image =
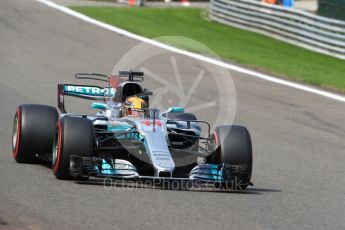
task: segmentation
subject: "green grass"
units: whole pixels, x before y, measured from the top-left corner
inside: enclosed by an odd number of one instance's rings
[[[227,59],[233,62],[266,72],[291,79],[345,92],[345,61],[306,50],[265,36],[231,27],[207,20],[207,12],[199,9],[183,8],[125,8],[103,7],[72,7],[72,9],[99,20],[116,26],[146,37],[153,38],[161,36],[182,36],[196,40],[206,45],[222,58]],[[169,43],[176,46],[199,52],[202,52],[179,42],[175,42],[170,40]]]

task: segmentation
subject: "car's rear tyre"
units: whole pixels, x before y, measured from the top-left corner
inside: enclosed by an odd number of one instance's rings
[[[191,154],[187,154],[183,152],[183,150],[198,151],[198,146],[190,147],[194,144],[198,145],[199,139],[197,138],[189,138],[178,136],[173,134],[169,134],[169,140],[173,148],[177,149],[181,149],[182,151],[175,150],[171,152],[175,162],[176,166],[174,173],[174,176],[183,176],[188,175],[193,168],[197,165],[197,157]],[[191,113],[176,113],[169,112],[167,115],[167,119],[177,121],[190,121],[197,120],[196,116]],[[186,131],[183,133],[191,135],[195,135],[194,131]],[[174,142],[179,143],[184,143],[178,147],[173,145]],[[193,124],[199,126],[198,122]]]
[[[241,178],[237,178],[243,180],[242,189],[245,189],[250,181],[251,177],[252,169],[252,145],[251,138],[249,132],[245,127],[239,126],[233,126],[227,125],[225,126],[219,126],[215,128],[212,136],[216,147],[212,156],[212,163],[221,164],[225,164],[224,169],[225,167],[224,175],[225,183],[230,182],[232,183],[234,178],[230,178],[233,174],[237,174],[241,175]],[[243,175],[243,171],[245,171],[245,175]]]
[[[70,162],[70,156],[73,155],[84,157],[92,157],[94,154],[95,137],[94,128],[92,123],[93,122],[86,118],[65,116],[58,121],[56,130],[56,134],[54,139],[52,160],[53,168],[54,175],[59,179],[70,179],[71,177],[69,172]]]
[[[40,155],[42,154],[51,153],[52,149],[53,142],[55,129],[58,118],[58,112],[54,107],[43,105],[27,104],[18,106],[14,119],[13,127],[12,144],[13,156],[15,160],[19,163],[34,163],[38,161],[36,154]]]
[[[179,120],[183,121],[184,119],[184,121],[189,120],[197,120],[196,116],[194,114],[190,113],[176,113],[171,112],[167,113],[167,118],[170,120]]]

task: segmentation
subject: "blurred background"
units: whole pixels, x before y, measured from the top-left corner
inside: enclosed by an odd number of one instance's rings
[[[310,84],[339,92],[345,92],[345,83],[343,77],[345,70],[345,0],[213,0],[209,1],[203,0],[52,0],[57,3],[64,5],[93,18],[137,34],[153,39],[163,36],[179,36],[193,39],[207,46],[225,61],[279,77]],[[212,56],[178,41],[168,41],[169,44],[187,50]]]

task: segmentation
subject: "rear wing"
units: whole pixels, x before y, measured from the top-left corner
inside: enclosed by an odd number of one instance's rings
[[[94,100],[101,100],[103,101],[114,96],[116,92],[115,88],[122,80],[118,78],[128,78],[128,81],[133,82],[137,81],[138,82],[142,82],[144,79],[144,73],[136,71],[128,70],[130,71],[119,71],[119,76],[111,75],[107,75],[96,73],[76,73],[74,78],[79,79],[96,80],[98,81],[107,82],[108,87],[103,88],[98,86],[88,85],[64,84],[58,84],[58,107],[62,113],[66,113],[64,101],[64,96],[70,96],[77,97],[85,99]],[[150,95],[146,91],[145,94]]]
[[[85,85],[65,84],[58,84],[58,107],[62,113],[66,113],[64,100],[64,96],[70,96],[77,97],[90,100],[100,100],[104,101],[107,98],[113,97],[116,93],[116,89],[109,87],[101,88],[103,87],[89,85]]]
[[[101,81],[110,83],[110,78],[113,77],[127,78],[126,80],[133,82],[143,82],[144,80],[144,73],[139,71],[134,71],[131,70],[127,71],[118,71],[119,75],[108,75],[96,73],[76,73],[75,76],[76,79],[85,79]]]

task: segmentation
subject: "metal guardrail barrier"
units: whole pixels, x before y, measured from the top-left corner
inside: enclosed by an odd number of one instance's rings
[[[299,10],[272,5],[267,4],[251,0],[211,0],[210,14],[210,18],[215,21],[243,29],[259,33],[314,51],[333,56],[345,60],[345,22],[319,16]]]

